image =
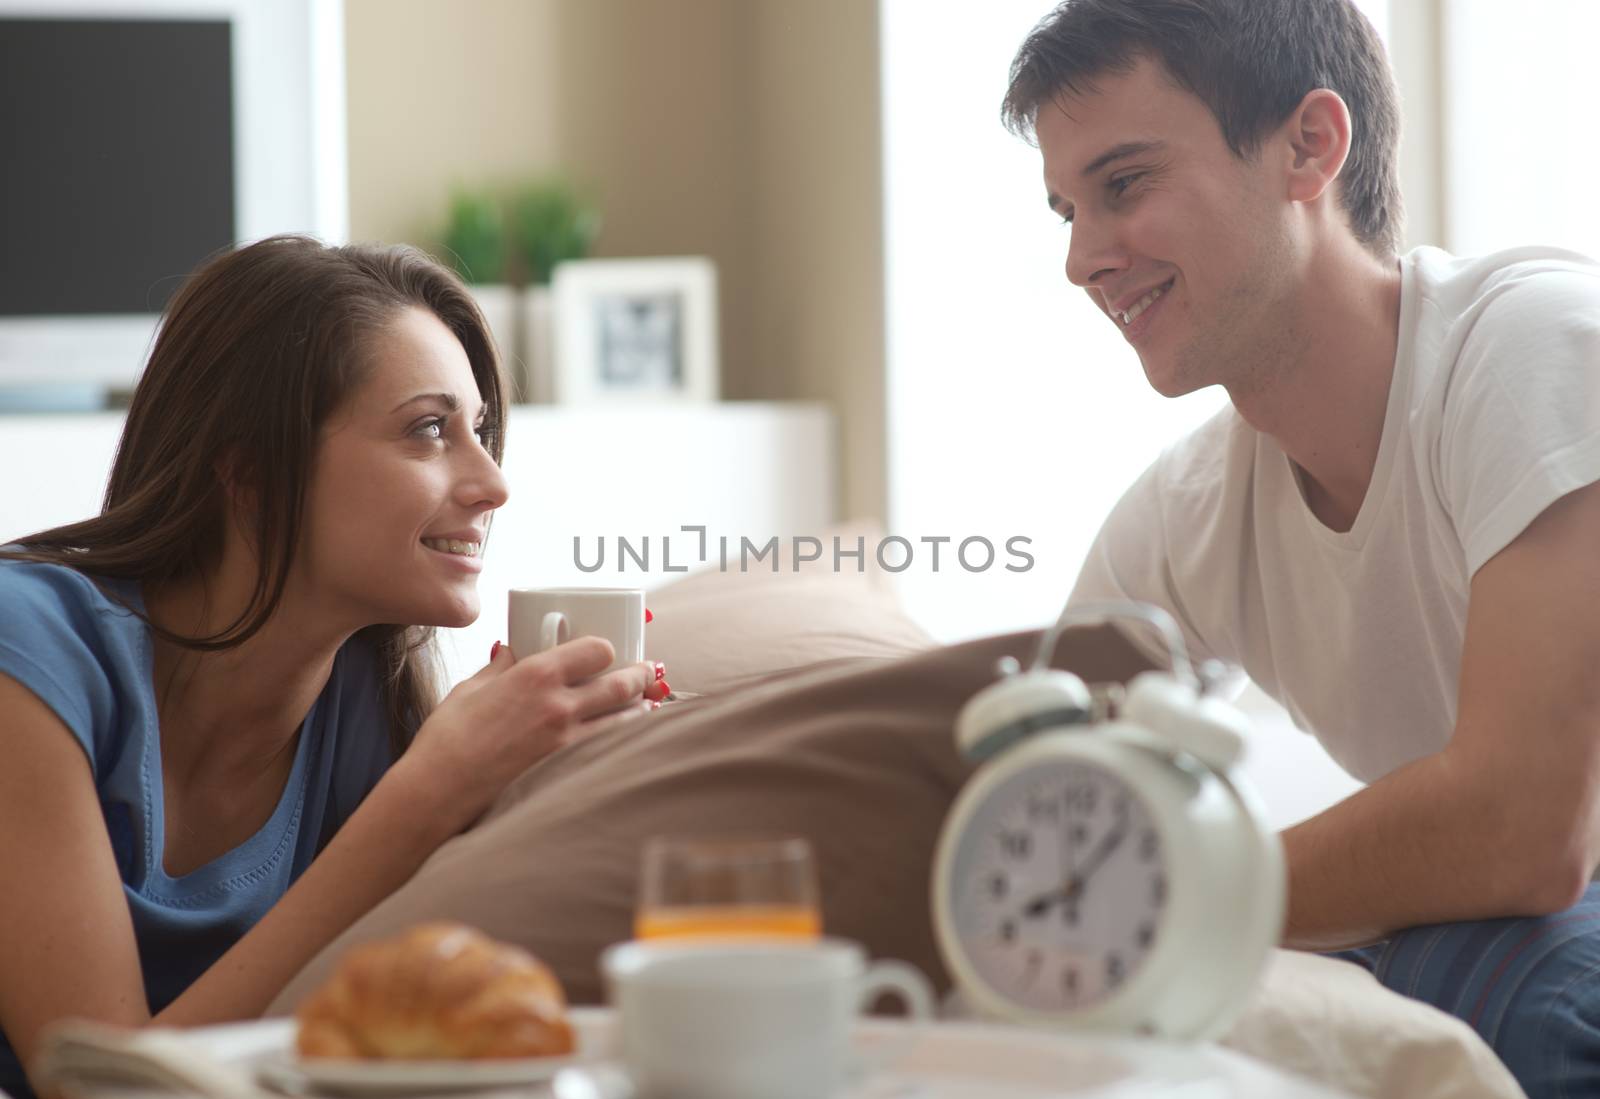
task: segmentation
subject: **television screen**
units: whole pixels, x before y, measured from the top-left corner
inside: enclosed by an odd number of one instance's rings
[[[234,243],[236,230],[231,23],[226,20],[0,18],[0,318],[159,313],[185,276],[207,256]]]

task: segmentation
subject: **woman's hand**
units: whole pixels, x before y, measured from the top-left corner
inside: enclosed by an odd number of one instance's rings
[[[411,748],[393,770],[409,770],[411,779],[422,781],[442,810],[458,816],[462,827],[481,813],[509,782],[543,757],[594,729],[595,719],[636,707],[649,710],[667,691],[661,665],[645,662],[602,673],[615,656],[611,644],[602,638],[582,637],[519,660],[506,645],[497,645],[486,668],[455,686],[420,728]]]

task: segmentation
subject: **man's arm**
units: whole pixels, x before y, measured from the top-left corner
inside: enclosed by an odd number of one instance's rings
[[[1561,497],[1474,575],[1471,585],[1454,736],[1444,751],[1408,765],[1284,834],[1290,872],[1290,901],[1285,946],[1329,950],[1368,943],[1403,928],[1430,923],[1561,911],[1579,899],[1600,856],[1600,487],[1597,483]]]

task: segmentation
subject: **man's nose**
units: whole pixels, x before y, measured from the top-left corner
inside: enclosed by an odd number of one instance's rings
[[[1066,266],[1066,274],[1069,281],[1076,286],[1091,288],[1108,274],[1125,269],[1128,265],[1126,252],[1118,242],[1114,227],[1103,221],[1080,218],[1074,221],[1071,231]]]

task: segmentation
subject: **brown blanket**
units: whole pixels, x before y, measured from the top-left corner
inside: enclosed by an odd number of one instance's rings
[[[530,949],[550,964],[575,1004],[603,1000],[596,958],[606,945],[630,937],[641,846],[652,835],[798,834],[809,838],[817,854],[826,932],[863,942],[871,955],[909,960],[945,988],[949,982],[935,944],[928,899],[931,861],[944,814],[971,768],[956,754],[952,722],[963,702],[996,678],[995,664],[1003,654],[1030,659],[1039,634],[1033,632],[981,640],[892,660],[851,659],[774,677],[726,695],[667,706],[655,715],[621,723],[544,760],[514,782],[478,826],[442,847],[414,878],[330,945],[287,986],[268,1014],[285,1014],[326,977],[344,950],[431,918],[454,918]],[[1054,661],[1093,682],[1125,679],[1150,664],[1114,630],[1101,627],[1068,632]]]

